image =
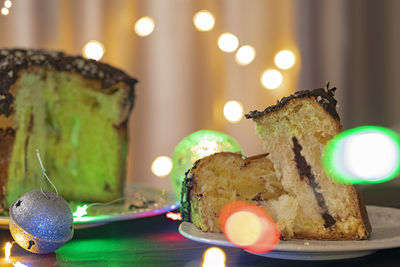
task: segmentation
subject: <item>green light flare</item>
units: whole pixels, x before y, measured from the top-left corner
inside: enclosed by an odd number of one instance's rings
[[[179,242],[185,242],[182,238],[180,241],[173,241],[161,238],[168,233],[160,233],[153,229],[153,230],[146,228],[144,224],[139,221],[130,225],[133,227],[115,227],[107,228],[108,230],[104,231],[105,228],[97,228],[87,229],[83,231],[77,231],[74,238],[62,247],[55,251],[56,261],[53,266],[105,266],[115,267],[126,266],[180,266],[172,263],[177,262],[182,258],[179,253],[170,253],[172,251],[164,248],[171,246],[171,242],[177,242],[176,249],[182,246]],[[154,251],[157,251],[157,257],[154,256]]]
[[[183,139],[180,142],[175,148],[172,158],[173,162],[173,168],[170,177],[177,199],[180,199],[181,186],[185,175],[185,172],[193,166],[194,162],[199,159],[215,153],[223,151],[228,152],[239,152],[243,154],[243,152],[238,142],[228,135],[220,132],[209,130],[200,130],[187,136]]]
[[[400,137],[397,133],[390,129],[378,126],[361,126],[343,132],[335,137],[326,145],[322,158],[322,163],[328,176],[340,183],[347,184],[380,183],[388,181],[399,175],[400,171],[399,157],[400,145]]]

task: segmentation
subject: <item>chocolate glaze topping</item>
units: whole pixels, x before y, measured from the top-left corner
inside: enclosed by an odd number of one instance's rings
[[[191,191],[194,186],[194,176],[192,172],[192,170],[196,169],[201,159],[199,159],[193,164],[192,168],[188,170],[185,174],[185,175],[184,179],[182,183],[181,196],[181,206],[180,211],[181,209],[182,219],[185,221],[191,222],[191,203],[190,205],[191,197]]]
[[[312,90],[297,91],[289,96],[283,98],[275,105],[267,107],[264,111],[256,111],[258,110],[251,111],[244,116],[248,119],[252,118],[253,119],[261,117],[271,112],[278,110],[286,105],[290,101],[297,98],[314,97],[317,102],[334,118],[337,120],[341,120],[339,116],[336,109],[337,102],[334,97],[334,93],[336,89],[336,87],[329,89],[329,84],[328,82],[326,88],[320,88]]]
[[[129,99],[133,107],[134,95],[134,87],[137,82],[137,80],[129,76],[122,71],[107,64],[89,59],[85,59],[80,56],[71,56],[59,51],[37,50],[13,49],[0,49],[0,114],[11,115],[11,105],[13,98],[9,91],[12,84],[17,80],[19,71],[34,66],[39,66],[60,71],[70,71],[75,72],[89,79],[101,80],[103,89],[107,89],[120,82],[126,83],[130,91]]]
[[[302,181],[306,176],[308,183],[312,189],[318,204],[320,208],[322,217],[325,221],[324,228],[328,228],[336,223],[335,219],[329,214],[327,206],[324,198],[322,194],[316,190],[320,188],[311,170],[311,166],[307,163],[305,158],[301,153],[302,147],[299,143],[297,137],[292,137],[293,145],[294,145],[293,150],[295,154],[295,160],[297,169]]]
[[[193,176],[194,175],[190,173],[190,169],[185,173],[185,177],[183,182],[182,183],[181,200],[181,204],[180,211],[181,209],[182,219],[185,221],[191,222],[191,203],[190,205],[191,198],[190,193],[194,185]]]

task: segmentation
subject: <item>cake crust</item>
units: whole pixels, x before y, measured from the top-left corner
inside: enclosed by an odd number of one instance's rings
[[[319,88],[312,90],[306,90],[298,91],[294,93],[287,97],[284,97],[274,105],[268,107],[263,111],[254,110],[244,115],[248,119],[255,119],[263,116],[267,114],[278,110],[283,108],[287,104],[294,99],[307,98],[313,97],[334,119],[340,121],[339,115],[336,109],[337,101],[334,97],[334,92],[336,91],[336,87],[330,88],[329,90],[329,83],[327,83],[326,88]]]

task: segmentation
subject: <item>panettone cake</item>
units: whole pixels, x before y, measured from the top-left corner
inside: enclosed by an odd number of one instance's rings
[[[359,189],[352,185],[339,184],[327,177],[321,164],[321,158],[325,144],[342,129],[336,109],[336,101],[333,94],[335,89],[319,89],[297,92],[262,111],[253,111],[245,116],[254,120],[256,124],[256,133],[260,138],[267,154],[249,158],[245,158],[238,154],[226,153],[218,153],[198,161],[187,173],[183,183],[182,200],[182,211],[184,220],[192,222],[203,231],[217,232],[221,231],[218,221],[219,212],[222,206],[230,201],[239,200],[263,207],[276,223],[281,233],[281,239],[292,239],[296,238],[330,240],[350,240],[365,239],[369,237],[371,228],[365,206]]]
[[[68,200],[93,201],[106,202],[120,197],[125,177],[125,164],[127,152],[127,122],[133,106],[135,80],[123,72],[109,65],[77,56],[70,56],[58,51],[12,49],[0,49],[0,198],[1,208],[6,208],[20,196],[31,190],[40,188],[41,180],[41,170],[35,150],[39,149],[48,174],[62,196]]]

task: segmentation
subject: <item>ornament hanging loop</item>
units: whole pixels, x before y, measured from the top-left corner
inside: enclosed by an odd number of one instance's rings
[[[37,155],[41,168],[42,176],[47,179],[47,180],[52,186],[55,190],[56,195],[58,198],[58,191],[56,187],[52,182],[49,177],[48,177],[46,173],[46,169],[45,169],[40,156],[39,149],[36,149]],[[50,198],[44,191],[41,185],[40,184],[40,188],[43,195],[48,199],[50,199]]]

